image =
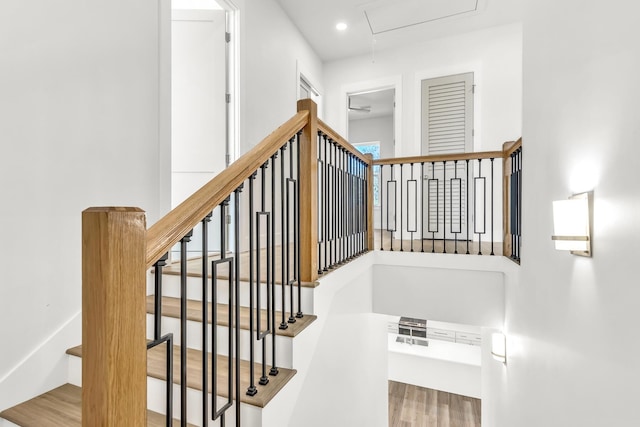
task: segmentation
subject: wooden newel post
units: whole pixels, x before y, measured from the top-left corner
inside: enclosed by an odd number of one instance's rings
[[[146,426],[146,359],[145,284],[146,228],[144,211],[137,208],[122,208],[106,207],[86,209],[82,214],[82,374],[82,425],[86,427],[105,426]]]
[[[297,107],[298,111],[309,111],[308,123],[303,129],[300,140],[300,219],[300,279],[304,282],[314,282],[318,276],[318,261],[317,257],[318,239],[318,179],[317,134],[318,130],[317,105],[310,99],[298,100]]]
[[[512,247],[510,226],[511,202],[511,187],[510,182],[512,165],[510,156],[506,153],[515,145],[515,142],[505,142],[503,145],[503,256],[508,257],[512,256]]]

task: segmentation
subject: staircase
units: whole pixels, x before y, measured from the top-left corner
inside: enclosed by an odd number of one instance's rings
[[[256,362],[260,360],[259,346],[255,346],[254,379],[259,392],[252,397],[244,393],[249,385],[249,322],[249,307],[243,304],[240,315],[241,337],[241,377],[240,384],[243,391],[241,401],[242,423],[246,426],[262,426],[262,410],[273,400],[278,398],[278,394],[297,373],[292,364],[296,343],[295,337],[304,332],[317,318],[313,315],[305,315],[287,328],[277,330],[277,344],[278,375],[269,377],[268,385],[259,385],[261,366]],[[68,383],[0,413],[0,426],[4,427],[16,425],[26,427],[81,426],[82,346],[67,349],[68,361]],[[201,275],[191,270],[188,277],[187,322],[187,385],[188,389],[187,410],[188,426],[202,426],[202,341],[202,312]],[[165,369],[166,360],[165,345],[149,349],[147,359],[148,426],[166,426],[165,394],[167,377]],[[179,266],[174,263],[168,265],[163,274],[162,322],[163,333],[174,333],[174,342],[180,342],[180,287]],[[225,387],[227,379],[226,374],[229,361],[226,344],[221,340],[218,344],[219,351],[216,356],[219,364],[218,387],[218,400],[221,404],[230,396]],[[179,346],[173,345],[174,416],[180,413],[180,364]],[[154,317],[154,296],[151,292],[147,298],[147,332],[149,340],[153,337]],[[228,326],[228,305],[217,304],[217,326],[221,331]],[[313,306],[313,293],[316,284],[305,284],[302,290],[303,306],[309,309]],[[264,323],[267,318],[267,310],[263,308],[259,311]],[[271,344],[267,348],[267,362],[271,363]],[[209,369],[211,369],[211,348],[208,348]],[[212,326],[212,320],[210,315],[207,323],[209,332]],[[220,422],[209,422],[208,426],[219,426]],[[153,290],[153,273],[148,287]],[[280,319],[281,313],[279,306],[275,317]],[[173,425],[179,426],[181,421],[174,419]],[[246,282],[241,282],[242,288],[250,285]],[[266,368],[267,373],[271,367],[270,363]],[[211,384],[208,389],[211,394]],[[226,422],[233,422],[232,418]]]
[[[503,159],[504,255],[519,263],[521,140],[498,152],[377,160],[362,154],[317,117],[317,106],[310,100],[298,101],[298,113],[168,214],[147,229],[144,212],[138,208],[111,207],[86,209],[82,215],[82,346],[68,349],[68,383],[0,413],[0,426],[101,426],[177,425],[267,427],[278,425],[312,426],[349,425],[386,423],[386,331],[371,315],[374,233],[373,207],[374,165],[390,167],[390,181],[408,190],[399,192],[399,203],[387,194],[386,209],[399,207],[399,253],[405,250],[403,229],[410,233],[409,251],[413,252],[416,226],[405,222],[423,201],[408,200],[415,165],[463,161],[489,159],[492,184],[494,159]],[[490,218],[491,252],[493,256],[493,183],[490,202],[484,201],[484,218]],[[165,265],[168,253],[179,254],[179,260]],[[383,233],[379,229],[381,249],[386,251]],[[336,375],[337,384],[327,381],[327,375]],[[390,235],[390,252],[394,251],[394,234]]]

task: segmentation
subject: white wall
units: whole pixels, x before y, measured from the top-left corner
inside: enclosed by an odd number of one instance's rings
[[[298,89],[298,68],[302,69],[318,90],[322,91],[322,62],[275,0],[264,0],[256,1],[244,0],[238,1],[241,17],[241,45],[240,49],[241,65],[241,110],[240,154],[244,153],[272,132],[280,125],[295,114]]]
[[[637,400],[640,377],[640,342],[638,338],[640,288],[637,281],[640,227],[637,217],[640,206],[637,179],[637,158],[640,154],[640,123],[638,119],[638,101],[640,94],[638,41],[640,34],[637,18],[640,8],[636,2],[619,0],[599,2],[535,0],[526,2],[524,29],[524,118],[525,167],[523,181],[524,200],[521,284],[512,289],[507,300],[507,363],[502,376],[493,377],[492,393],[500,402],[496,415],[488,425],[499,427],[516,426],[621,426],[640,425],[640,411]],[[554,250],[549,237],[552,233],[551,201],[567,198],[571,193],[592,189],[595,195],[593,258],[582,258]]]
[[[476,84],[475,151],[498,149],[504,141],[514,140],[521,136],[522,80],[522,27],[516,24],[410,45],[396,49],[376,52],[374,63],[369,55],[345,59],[325,64],[324,77],[326,92],[325,112],[326,122],[340,133],[345,135],[346,115],[346,89],[370,81],[375,86],[376,81],[400,79],[401,87],[397,97],[402,116],[400,140],[396,141],[396,156],[416,155],[420,153],[420,83],[422,79],[465,72],[474,71]]]
[[[158,1],[133,3],[127,1],[93,2],[29,0],[3,1],[0,23],[0,139],[2,146],[0,157],[0,225],[1,237],[0,258],[5,266],[0,291],[0,334],[3,344],[0,353],[0,409],[65,380],[65,369],[53,369],[47,364],[32,364],[30,381],[16,381],[16,375],[24,375],[22,362],[61,327],[74,318],[81,306],[81,211],[90,206],[119,205],[139,206],[147,211],[149,224],[160,214],[159,145]],[[63,356],[56,353],[48,356],[56,358]]]
[[[504,321],[505,294],[504,271],[511,267],[508,260],[502,257],[442,254],[405,253],[386,251],[376,251],[373,278],[373,312],[383,314],[405,316],[471,325],[501,328]]]
[[[367,119],[351,120],[349,126],[349,130],[348,141],[353,144],[376,141],[380,141],[380,158],[388,158],[394,156],[394,133],[393,116],[384,116]]]
[[[313,294],[313,311],[318,317],[306,330],[295,338],[293,365],[299,372],[264,410],[263,425],[267,426],[284,425],[293,427],[360,426],[384,427],[388,425],[387,348],[387,333],[386,316],[372,315],[372,268],[373,254],[367,254],[320,278]]]

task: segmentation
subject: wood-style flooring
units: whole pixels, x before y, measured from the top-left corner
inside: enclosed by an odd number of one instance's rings
[[[81,405],[81,388],[70,384],[66,384],[4,411],[0,415],[9,421],[23,427],[80,427],[82,410]],[[162,427],[166,425],[166,416],[147,410],[147,426],[152,427]],[[180,422],[174,419],[173,426],[180,426]]]
[[[473,398],[397,382],[389,381],[389,427],[481,427],[481,400]]]

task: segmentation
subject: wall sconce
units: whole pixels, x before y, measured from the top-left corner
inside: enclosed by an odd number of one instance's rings
[[[506,364],[506,336],[502,333],[492,333],[491,349],[491,353],[494,359]]]
[[[591,257],[591,235],[593,196],[593,192],[586,192],[571,196],[568,200],[557,201],[553,201],[554,234],[551,239],[555,241],[555,248],[558,250],[567,250],[575,255]]]

